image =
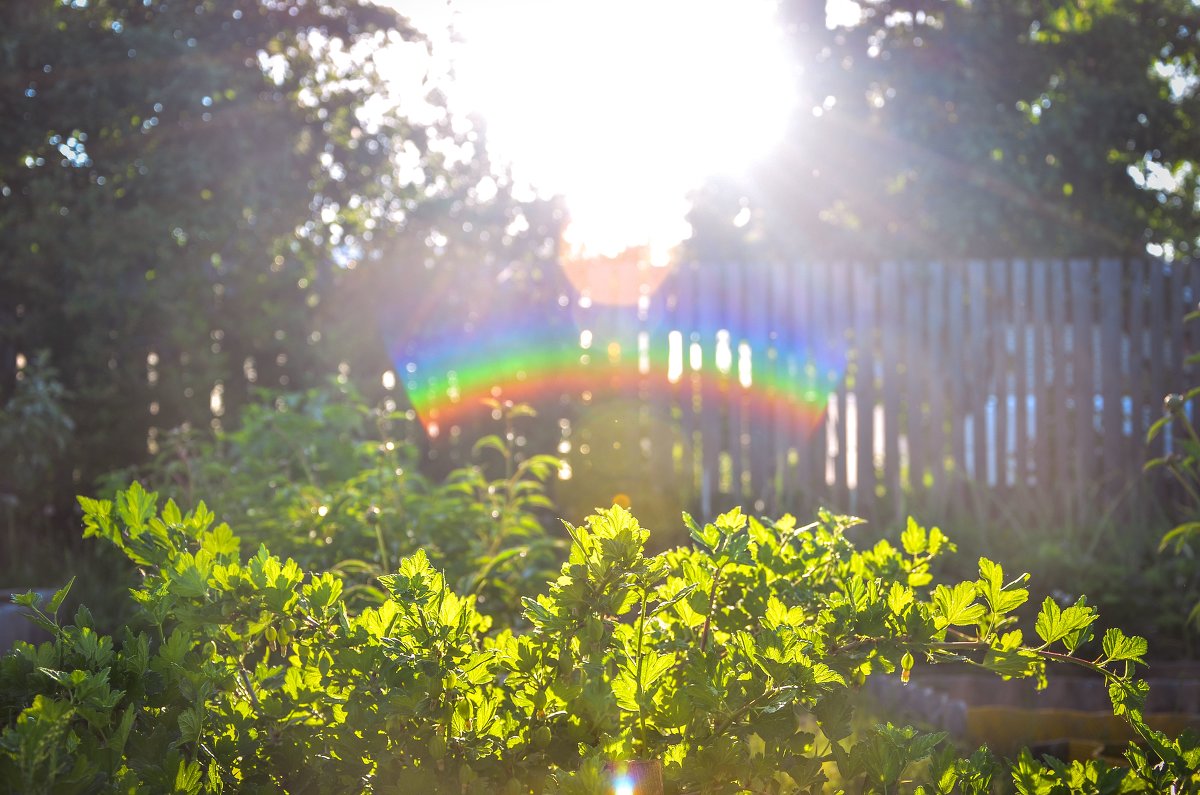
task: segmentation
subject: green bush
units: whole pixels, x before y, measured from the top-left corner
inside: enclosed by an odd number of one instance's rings
[[[19,564],[20,536],[46,529],[47,508],[54,506],[55,476],[61,474],[67,452],[73,440],[74,426],[67,409],[69,397],[47,355],[43,352],[34,357],[20,372],[11,395],[0,406],[0,521],[4,527],[0,539],[0,577],[20,579],[23,573]]]
[[[563,542],[544,531],[543,515],[551,506],[544,484],[558,470],[559,460],[539,454],[519,461],[509,440],[487,435],[476,443],[472,454],[479,463],[454,470],[439,482],[422,475],[414,425],[404,414],[370,407],[347,386],[279,395],[266,392],[262,401],[243,410],[238,430],[208,435],[182,428],[171,435],[154,461],[141,471],[116,473],[109,482],[124,487],[134,477],[182,504],[193,504],[198,495],[215,496],[212,508],[220,519],[236,526],[251,550],[261,544],[309,569],[336,569],[346,577],[351,602],[376,603],[383,598],[375,579],[390,572],[398,559],[422,548],[458,591],[477,594],[481,609],[502,623],[510,623],[519,612],[522,585],[551,576]],[[524,406],[497,406],[507,427],[534,412]]]
[[[843,533],[855,520],[825,514],[802,528],[790,517],[765,524],[732,511],[702,528],[688,521],[694,545],[648,558],[642,550],[648,533],[622,508],[602,511],[571,531],[570,557],[545,593],[524,601],[529,630],[494,629],[470,596],[458,596],[420,550],[379,581],[388,599],[353,615],[344,599],[342,578],[331,572],[312,573],[265,550],[243,559],[234,533],[202,505],[186,514],[135,485],[112,502],[82,498],[87,535],[101,536],[121,549],[146,575],[134,594],[152,630],[115,641],[92,631],[86,608],[66,627],[55,616],[66,589],[41,610],[32,594],[20,600],[56,638],[38,648],[22,644],[0,662],[0,789],[12,792],[394,792],[612,793],[617,762],[658,760],[667,792],[817,792],[835,786],[866,792],[986,793],[1003,784],[1027,793],[1194,791],[1200,750],[1194,737],[1171,739],[1146,727],[1139,712],[1148,688],[1133,676],[1147,643],[1111,628],[1102,634],[1102,654],[1086,660],[1075,651],[1092,633],[1097,613],[1082,601],[1066,608],[1044,603],[1028,643],[1010,615],[1027,597],[1022,578],[1007,583],[999,565],[981,558],[977,581],[934,585],[929,563],[954,548],[942,533],[909,523],[898,549],[886,541],[856,552]],[[1127,750],[1130,768],[1034,761],[1028,754],[1005,766],[982,750],[964,758],[943,737],[885,724],[852,734],[853,693],[869,676],[908,675],[913,666],[961,659],[1008,677],[1044,677],[1051,662],[1079,665],[1106,679],[1115,712],[1126,717],[1143,741]]]

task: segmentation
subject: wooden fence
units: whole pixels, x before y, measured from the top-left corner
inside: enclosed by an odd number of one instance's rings
[[[1164,453],[1163,441],[1147,447],[1145,431],[1160,414],[1165,393],[1186,390],[1198,373],[1182,365],[1185,355],[1200,348],[1200,324],[1186,326],[1182,318],[1200,296],[1200,270],[1156,261],[1035,260],[946,263],[685,265],[630,292],[628,274],[593,272],[558,302],[573,328],[568,359],[578,370],[541,409],[559,415],[560,443],[575,481],[596,483],[598,502],[606,490],[637,503],[644,491],[709,515],[728,504],[741,504],[758,511],[808,510],[817,502],[875,517],[889,517],[916,506],[936,516],[953,507],[1020,505],[1058,519],[1086,518],[1143,480],[1140,469],[1149,456]]]

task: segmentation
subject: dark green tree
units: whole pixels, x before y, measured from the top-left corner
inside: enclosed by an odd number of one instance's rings
[[[82,480],[145,455],[149,428],[209,424],[214,412],[232,415],[256,386],[301,388],[328,377],[344,361],[377,378],[387,364],[377,316],[407,310],[433,285],[485,264],[482,252],[491,247],[493,273],[527,259],[503,232],[525,208],[510,199],[504,177],[491,174],[480,125],[451,117],[436,73],[421,80],[391,81],[381,47],[407,47],[418,55],[431,45],[396,12],[363,0],[96,0],[76,2],[20,0],[0,6],[0,399],[14,388],[16,356],[45,350],[63,378],[77,430],[70,465]],[[553,217],[520,226],[553,239]]]
[[[1189,257],[1200,234],[1200,218],[1195,211],[1200,163],[1200,95],[1197,91],[1200,10],[1192,0],[1026,0],[1002,3],[913,0],[865,0],[858,25],[828,31],[819,3],[784,2],[780,14],[795,43],[800,101],[786,142],[746,181],[708,186],[699,194],[693,216],[697,252],[740,250],[781,257],[840,258],[1089,255],[1117,256],[1144,252],[1147,243],[1169,244],[1179,256]],[[735,231],[731,220],[744,200],[755,210],[755,224]],[[1177,185],[1143,178],[1149,172],[1175,172]]]
[[[277,362],[306,355],[309,296],[332,266],[330,251],[357,245],[374,208],[402,200],[408,187],[387,185],[377,177],[405,142],[422,140],[403,120],[390,116],[368,121],[361,109],[382,79],[365,56],[347,60],[338,55],[415,35],[398,16],[365,3],[147,2],[102,1],[89,3],[17,2],[0,9],[0,52],[4,60],[0,113],[0,337],[9,351],[48,350],[74,396],[85,471],[135,456],[145,448],[148,422],[166,424],[207,419],[212,384],[230,381],[248,359],[266,376]]]

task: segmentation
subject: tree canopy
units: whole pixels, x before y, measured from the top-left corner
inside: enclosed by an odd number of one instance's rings
[[[480,246],[490,241],[498,269],[517,256],[515,241],[501,232],[523,211],[487,161],[480,125],[451,115],[435,73],[420,78],[427,41],[399,13],[363,0],[166,0],[80,0],[0,4],[0,388],[0,402],[13,391],[16,355],[48,351],[68,390],[79,443],[72,455],[80,478],[129,462],[146,453],[148,428],[207,423],[246,398],[256,384],[300,388],[331,373],[341,361],[371,359],[376,380],[386,363],[375,316],[410,311],[420,293],[455,259],[478,266]],[[393,80],[385,56],[408,51],[404,80]],[[553,235],[553,216],[521,224],[529,235]]]
[[[772,256],[930,258],[1139,254],[1151,243],[1189,258],[1200,235],[1200,215],[1196,211],[1200,153],[1200,94],[1197,90],[1200,12],[1193,0],[1023,0],[1019,2],[884,0],[862,2],[860,24],[828,30],[818,4],[796,1],[780,6],[797,54],[800,101],[786,140],[748,180],[710,184],[696,197],[694,250],[727,256],[747,249]],[[731,221],[743,205],[753,209],[754,222],[739,230]]]

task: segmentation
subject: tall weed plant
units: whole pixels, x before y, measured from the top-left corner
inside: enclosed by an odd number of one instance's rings
[[[520,458],[513,447],[514,425],[534,415],[528,407],[496,404],[501,414],[501,433],[484,437],[474,444],[473,462],[436,481],[421,473],[420,428],[403,413],[369,406],[348,386],[334,385],[324,389],[280,395],[265,394],[262,401],[244,409],[237,430],[209,435],[182,428],[171,435],[149,467],[115,474],[109,486],[119,486],[136,476],[164,494],[185,503],[208,494],[215,514],[237,527],[251,550],[263,544],[308,568],[333,569],[345,576],[350,604],[376,603],[384,597],[375,578],[392,571],[397,560],[423,549],[455,589],[478,596],[480,609],[502,623],[514,620],[527,582],[538,582],[551,571],[564,539],[546,532],[547,482],[558,472],[559,460],[543,454]]]

